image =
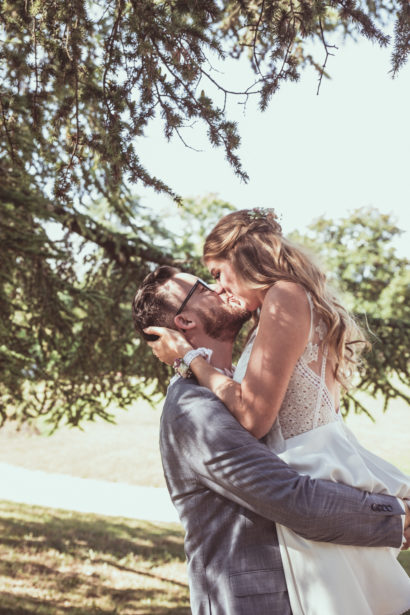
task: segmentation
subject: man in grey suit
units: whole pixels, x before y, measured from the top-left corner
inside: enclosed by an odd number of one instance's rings
[[[275,526],[277,522],[312,540],[358,545],[399,547],[402,541],[404,506],[394,497],[365,493],[344,485],[300,475],[245,430],[209,390],[198,385],[195,379],[176,376],[169,386],[161,419],[160,446],[164,472],[170,495],[186,532],[185,542],[192,614],[200,615],[290,615],[291,611]],[[248,316],[238,305],[228,303],[194,276],[168,267],[160,267],[145,279],[133,302],[134,325],[142,333],[147,326],[166,326],[183,330],[191,346],[212,349],[211,364],[222,370],[230,370],[234,338]],[[410,520],[407,513],[405,524],[407,528]]]

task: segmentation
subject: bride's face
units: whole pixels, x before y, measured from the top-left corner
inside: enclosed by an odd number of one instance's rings
[[[256,310],[262,304],[256,290],[249,287],[236,273],[230,262],[226,260],[210,258],[206,261],[206,265],[211,275],[216,281],[217,285],[216,292],[221,293],[226,292],[229,301],[237,301],[243,307],[250,311]]]

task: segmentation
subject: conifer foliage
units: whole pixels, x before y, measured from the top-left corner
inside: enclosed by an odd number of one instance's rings
[[[98,414],[107,417],[106,408],[112,400],[122,405],[145,393],[145,382],[165,382],[165,369],[131,336],[129,304],[137,284],[153,266],[163,263],[195,263],[162,223],[141,206],[134,193],[142,183],[179,200],[172,187],[146,169],[137,147],[154,117],[161,119],[166,137],[176,136],[187,143],[187,128],[196,122],[203,125],[213,146],[222,147],[233,169],[244,181],[248,178],[238,157],[239,137],[236,126],[226,114],[225,98],[235,96],[244,104],[249,96],[257,96],[262,110],[283,81],[296,79],[307,62],[316,67],[319,79],[324,75],[334,32],[359,33],[383,45],[389,43],[381,22],[387,12],[392,13],[396,28],[391,70],[396,73],[407,57],[409,46],[409,4],[403,0],[239,0],[235,2],[171,0],[0,0],[0,368],[2,373],[0,411],[2,418],[45,415],[55,427],[62,421],[75,425]],[[225,57],[248,57],[255,79],[234,91],[227,88],[213,63]],[[313,57],[306,41],[319,41],[318,57]]]
[[[389,38],[378,23],[387,11],[395,14],[395,34],[392,70],[395,74],[408,56],[410,29],[410,6],[405,0],[286,0],[240,0],[232,2],[169,0],[66,0],[2,0],[0,4],[1,54],[1,110],[2,135],[10,162],[44,181],[53,181],[54,196],[61,202],[71,202],[73,191],[80,194],[92,188],[116,197],[125,178],[134,183],[139,181],[174,195],[172,189],[150,173],[138,156],[137,139],[144,134],[151,119],[156,115],[162,118],[166,136],[179,135],[182,139],[184,127],[195,121],[203,122],[213,145],[223,147],[236,173],[247,178],[236,154],[239,140],[235,124],[227,119],[224,106],[206,93],[221,91],[223,101],[228,96],[257,96],[263,109],[284,80],[297,80],[301,67],[310,61],[322,75],[323,66],[332,47],[332,34],[339,29],[352,36],[360,34],[382,45],[389,44]],[[213,58],[229,56],[237,58],[247,54],[255,75],[255,81],[234,92],[227,89],[219,72],[213,69]],[[316,58],[305,48],[308,41],[320,43]]]

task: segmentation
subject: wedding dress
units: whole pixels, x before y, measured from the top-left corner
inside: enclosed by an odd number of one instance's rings
[[[410,478],[390,464],[362,447],[353,434],[345,425],[326,384],[326,376],[331,377],[331,369],[326,370],[327,350],[322,341],[326,333],[325,323],[318,317],[309,294],[308,297],[311,313],[311,325],[308,343],[294,370],[277,419],[266,439],[267,446],[300,473],[344,483],[366,491],[384,493],[410,498]],[[277,524],[277,532],[293,615],[400,615],[410,608],[410,579],[397,560],[398,549],[374,547],[355,547],[306,540],[287,528]],[[245,375],[255,334],[242,354],[235,371],[234,380],[240,382]]]

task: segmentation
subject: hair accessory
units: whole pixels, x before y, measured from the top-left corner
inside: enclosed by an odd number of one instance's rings
[[[280,218],[273,208],[256,207],[247,211],[250,221],[262,220],[266,221],[272,225],[273,229],[276,233],[282,233],[282,229],[279,220]]]

